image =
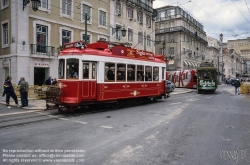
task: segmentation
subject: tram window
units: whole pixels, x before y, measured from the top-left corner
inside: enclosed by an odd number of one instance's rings
[[[92,63],[92,79],[96,79],[96,63]]]
[[[166,79],[165,78],[165,76],[166,70],[165,72],[165,67],[162,67],[162,80]]]
[[[75,79],[78,79],[79,67],[79,60],[77,59],[67,59],[67,79],[73,79],[71,78]]]
[[[158,81],[159,79],[159,67],[153,67],[153,79],[154,81]]]
[[[210,73],[208,72],[203,72],[203,78],[206,79],[210,79]]]
[[[128,65],[127,68],[127,81],[135,81],[135,65]]]
[[[64,75],[65,69],[65,59],[60,59],[59,62],[58,74],[58,78],[60,79],[64,79],[64,77],[65,73]]]
[[[197,82],[197,75],[196,73],[193,77],[193,82]]]
[[[125,81],[126,73],[126,65],[124,64],[117,64],[117,81]]]
[[[83,63],[83,79],[89,79],[89,63]]]
[[[115,76],[115,64],[113,63],[105,63],[105,81],[111,82],[110,81],[112,82],[116,80],[114,78]]]
[[[145,73],[146,71],[145,76],[145,81],[152,81],[152,67],[150,66],[146,66],[145,69]]]
[[[143,74],[144,76],[144,66],[140,65],[137,65],[137,81],[144,81]]]

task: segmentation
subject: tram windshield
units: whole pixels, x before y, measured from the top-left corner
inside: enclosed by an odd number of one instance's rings
[[[199,79],[216,79],[216,72],[212,71],[202,71],[198,73]]]

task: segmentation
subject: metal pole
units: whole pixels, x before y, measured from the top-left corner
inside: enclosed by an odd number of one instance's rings
[[[87,13],[85,13],[85,44],[87,44]]]
[[[218,57],[218,86],[219,84],[219,55]]]
[[[144,30],[144,51],[146,51],[146,32]]]

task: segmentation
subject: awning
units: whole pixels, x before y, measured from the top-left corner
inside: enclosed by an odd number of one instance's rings
[[[193,62],[195,63],[193,63],[195,67],[199,66],[196,64],[198,63]]]
[[[188,65],[187,61],[183,61],[185,65]]]
[[[190,62],[188,61],[186,61],[189,66],[191,66]]]
[[[174,60],[170,60],[168,63],[169,65],[173,65],[174,64]]]
[[[189,66],[194,66],[193,62],[190,62],[191,65]]]

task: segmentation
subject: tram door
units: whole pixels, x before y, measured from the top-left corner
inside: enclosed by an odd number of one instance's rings
[[[92,62],[84,61],[82,62],[83,68],[83,72],[82,91],[82,95],[83,99],[89,100],[93,100],[96,99],[96,62]]]

